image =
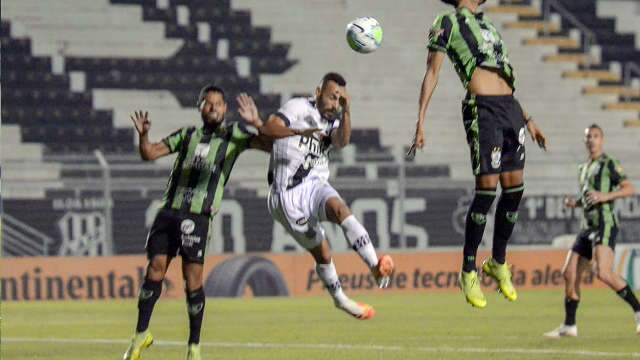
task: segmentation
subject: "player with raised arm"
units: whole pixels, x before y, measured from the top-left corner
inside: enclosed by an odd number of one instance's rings
[[[153,338],[148,328],[154,306],[162,291],[162,282],[171,261],[179,253],[182,258],[182,272],[184,277],[190,330],[188,342],[187,360],[201,360],[199,343],[205,303],[205,294],[203,288],[203,266],[210,223],[219,208],[224,190],[236,160],[243,151],[249,148],[271,151],[271,140],[263,136],[255,136],[247,125],[258,128],[262,125],[255,116],[248,116],[247,104],[254,103],[248,95],[242,94],[237,98],[240,115],[248,121],[224,125],[227,104],[223,89],[209,84],[201,90],[197,104],[202,120],[202,127],[182,127],[159,142],[151,143],[148,136],[151,125],[147,112],[138,111],[131,117],[139,136],[139,149],[142,159],[150,161],[174,153],[178,153],[162,200],[162,204],[147,238],[146,250],[149,261],[138,299],[138,317],[136,331],[124,356],[125,360],[139,360],[142,351],[152,344]],[[288,129],[274,136],[289,136],[307,133]]]
[[[525,161],[525,127],[538,146],[546,149],[546,138],[533,120],[521,107],[513,95],[515,88],[515,75],[500,34],[492,23],[478,9],[486,0],[441,0],[456,8],[437,17],[429,33],[427,65],[421,89],[415,135],[408,156],[414,156],[416,149],[422,149],[425,144],[424,128],[426,111],[438,81],[439,73],[446,54],[450,58],[467,92],[462,105],[463,121],[471,156],[472,170],[475,177],[475,195],[467,214],[466,220],[462,270],[459,279],[461,288],[467,301],[474,307],[485,308],[487,301],[480,287],[476,263],[477,250],[482,240],[488,212],[495,199],[498,182],[503,189],[496,210],[492,256],[483,262],[482,270],[497,281],[501,293],[510,301],[517,300],[517,293],[511,281],[511,273],[506,260],[506,248],[517,219],[519,205],[524,191],[523,172]]]
[[[282,224],[298,243],[310,252],[316,263],[316,272],[333,298],[335,306],[358,319],[368,319],[374,316],[374,309],[369,305],[357,303],[345,295],[331,256],[330,247],[320,222],[327,221],[340,225],[349,243],[369,268],[379,287],[386,287],[394,268],[392,257],[385,255],[379,258],[366,230],[351,212],[336,190],[328,183],[329,173],[327,153],[331,147],[341,148],[349,144],[351,129],[350,101],[344,78],[336,73],[329,73],[324,76],[314,98],[293,98],[288,101],[259,128],[260,133],[275,138],[293,128],[317,131],[313,135],[307,134],[274,140],[270,161],[270,174],[271,188],[268,201],[269,210],[275,220]],[[260,119],[253,119],[251,123],[261,123]],[[258,117],[257,109],[254,114]]]
[[[576,322],[576,312],[581,297],[580,284],[583,272],[590,269],[590,261],[593,259],[598,278],[629,304],[635,315],[636,333],[640,336],[640,305],[633,291],[623,278],[613,271],[615,243],[619,229],[617,216],[614,210],[614,200],[632,196],[635,192],[633,184],[627,178],[619,162],[603,152],[604,132],[598,125],[594,124],[585,130],[585,143],[588,154],[588,160],[577,168],[580,190],[578,198],[569,197],[565,199],[565,206],[569,208],[581,207],[583,215],[580,231],[572,248],[569,252],[563,270],[563,276],[565,280],[565,322],[557,328],[543,335],[550,338],[576,337],[578,333]]]

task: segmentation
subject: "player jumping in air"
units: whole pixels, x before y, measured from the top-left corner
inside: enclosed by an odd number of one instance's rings
[[[330,147],[341,148],[348,145],[351,131],[350,102],[346,89],[346,82],[340,74],[328,73],[323,78],[314,98],[294,98],[288,101],[259,128],[260,133],[273,138],[281,138],[274,141],[270,161],[270,173],[271,189],[268,201],[268,208],[274,219],[281,223],[297,242],[311,253],[316,263],[316,272],[332,296],[336,307],[359,319],[368,319],[374,316],[374,309],[369,305],[357,303],[347,297],[343,291],[331,256],[330,247],[320,222],[327,221],[340,225],[349,243],[367,265],[380,287],[386,287],[394,268],[393,260],[387,255],[378,257],[366,230],[351,212],[336,190],[328,183],[329,173],[327,153]],[[317,132],[312,135],[305,135],[282,138],[281,134],[290,132],[290,128],[304,129]],[[261,123],[256,109],[252,123]]]
[[[580,284],[582,273],[590,268],[590,262],[593,257],[598,278],[618,294],[623,300],[627,302],[635,313],[636,333],[640,336],[640,305],[633,291],[623,278],[613,271],[614,252],[618,230],[618,220],[614,211],[613,200],[632,196],[634,192],[633,184],[627,178],[619,162],[603,152],[604,133],[598,125],[594,124],[585,130],[585,142],[589,159],[578,167],[580,191],[578,198],[569,197],[565,199],[565,206],[570,208],[583,207],[583,217],[580,231],[572,248],[569,252],[563,270],[565,282],[565,320],[563,324],[544,335],[551,338],[570,337],[577,337],[576,313],[580,298]]]
[[[503,189],[496,210],[492,256],[484,261],[482,269],[486,274],[496,280],[503,295],[510,301],[517,300],[517,293],[511,281],[511,273],[506,262],[506,247],[517,220],[518,208],[524,191],[523,172],[525,161],[525,127],[539,147],[546,148],[546,138],[533,120],[521,107],[513,95],[515,87],[515,75],[500,34],[492,23],[478,9],[486,0],[441,0],[446,3],[455,6],[455,10],[439,15],[429,32],[427,66],[421,89],[418,117],[414,139],[408,155],[412,156],[425,145],[424,127],[426,110],[437,83],[441,66],[446,55],[451,59],[467,93],[462,105],[463,121],[471,156],[472,170],[475,177],[475,195],[467,214],[462,269],[459,282],[468,303],[479,308],[485,308],[487,301],[481,289],[476,268],[476,253],[482,240],[488,212],[495,198],[498,181]]]
[[[151,345],[153,338],[148,328],[154,306],[161,293],[163,280],[171,260],[179,253],[182,258],[182,270],[185,283],[190,332],[188,341],[187,360],[201,360],[199,343],[205,303],[205,294],[203,288],[203,265],[210,224],[220,205],[225,186],[237,157],[248,147],[270,152],[271,140],[261,136],[253,136],[248,130],[246,124],[260,128],[260,123],[251,122],[255,117],[248,117],[246,106],[251,98],[242,93],[238,98],[240,115],[247,120],[247,124],[238,122],[227,126],[223,125],[227,105],[223,89],[209,84],[201,90],[197,105],[203,122],[201,127],[186,127],[178,130],[157,143],[150,143],[148,133],[151,125],[147,113],[137,112],[131,117],[139,136],[139,150],[143,160],[152,160],[178,152],[163,198],[162,206],[155,219],[147,239],[146,250],[149,261],[144,281],[139,294],[136,332],[124,356],[125,360],[139,360],[143,350]],[[307,133],[288,129],[288,132],[281,132],[280,137]]]

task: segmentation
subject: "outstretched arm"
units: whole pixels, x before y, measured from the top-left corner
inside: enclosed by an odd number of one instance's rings
[[[546,151],[547,149],[548,141],[546,137],[542,131],[537,125],[537,124],[522,106],[526,127],[533,141],[538,144],[538,146]]]
[[[286,126],[284,120],[276,115],[271,115],[266,123],[260,118],[259,113],[254,101],[249,95],[242,93],[237,98],[239,106],[239,112],[242,118],[246,120],[248,124],[254,126],[259,132],[259,134],[272,139],[276,139],[299,135],[310,136],[320,129],[310,129],[302,130],[292,129]]]
[[[415,150],[424,148],[425,142],[424,127],[426,111],[434,91],[438,82],[440,70],[445,57],[444,51],[429,51],[427,58],[426,71],[423,79],[419,101],[418,119],[416,123],[416,128],[413,142],[407,155],[411,157],[415,156]]]
[[[148,112],[144,112],[140,110],[135,112],[130,116],[139,135],[139,150],[142,160],[149,161],[168,155],[170,151],[169,147],[163,142],[153,143],[149,141],[148,135],[151,125],[151,123],[148,117]]]

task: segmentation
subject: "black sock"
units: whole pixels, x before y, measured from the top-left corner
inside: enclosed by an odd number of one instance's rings
[[[518,208],[523,195],[524,185],[507,188],[503,188],[503,190],[496,208],[493,244],[492,251],[492,258],[500,264],[504,264],[506,260],[506,249],[508,241],[512,234],[518,217]]]
[[[632,289],[627,285],[622,289],[618,291],[617,290],[618,297],[619,296],[631,306],[634,312],[640,312],[640,304]]]
[[[204,312],[205,302],[205,294],[202,287],[192,292],[187,291],[187,303],[189,319],[190,334],[188,344],[198,344],[200,340],[200,335]]]
[[[138,307],[139,310],[138,315],[138,319],[136,329],[137,332],[143,332],[148,328],[153,309],[156,302],[160,296],[162,289],[162,281],[153,281],[146,278],[139,292]]]
[[[466,217],[465,232],[465,241],[463,251],[463,271],[468,272],[476,270],[476,258],[477,250],[482,240],[486,223],[486,216],[496,196],[495,189],[476,189],[475,195]]]
[[[570,298],[565,298],[565,319],[564,324],[570,326],[572,326],[576,324],[576,314],[577,308],[579,304],[579,300],[575,300]]]

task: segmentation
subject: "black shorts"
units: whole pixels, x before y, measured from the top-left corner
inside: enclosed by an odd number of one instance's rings
[[[609,227],[603,227],[599,228],[582,230],[577,236],[575,243],[572,247],[572,251],[589,260],[591,260],[595,246],[600,245],[608,246],[613,250],[615,250],[616,239],[618,232],[618,226],[611,226]]]
[[[146,246],[147,257],[151,259],[156,255],[168,255],[171,259],[180,253],[184,262],[197,263],[204,263],[204,259],[209,231],[210,219],[209,215],[202,215],[180,212],[175,210],[161,209],[158,213],[155,219],[148,236]]]
[[[523,169],[525,162],[525,128],[524,115],[521,107],[517,100],[511,95],[501,96],[483,96],[468,94],[462,104],[463,120],[471,157],[473,175],[496,174]]]

